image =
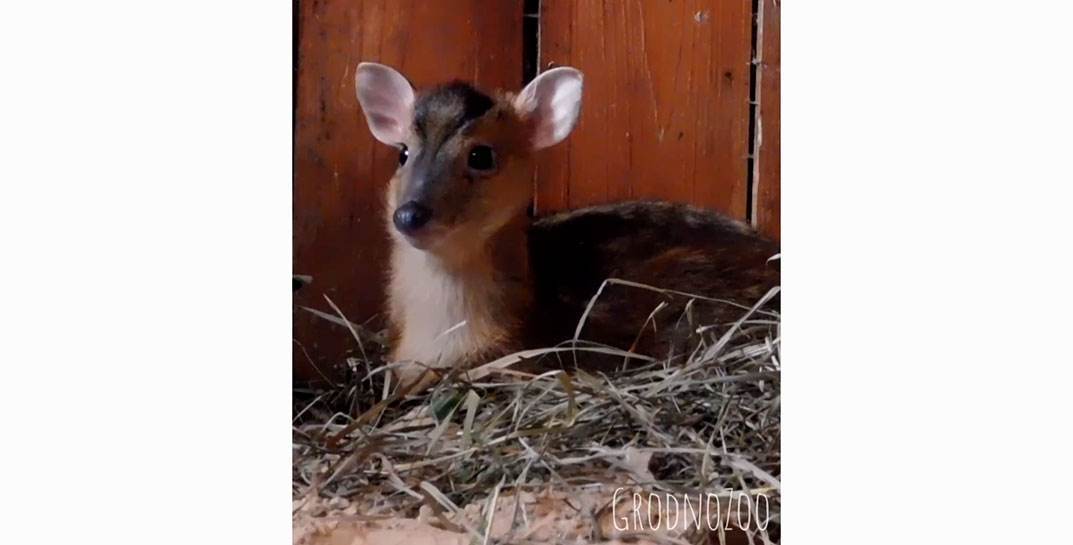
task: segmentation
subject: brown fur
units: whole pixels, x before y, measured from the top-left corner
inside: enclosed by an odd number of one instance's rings
[[[467,365],[522,348],[550,346],[571,338],[586,304],[606,278],[616,277],[680,291],[750,304],[779,282],[778,266],[767,260],[779,250],[741,223],[694,207],[655,202],[632,202],[590,208],[531,221],[525,211],[532,198],[532,165],[527,140],[528,120],[513,109],[509,94],[490,98],[463,84],[450,84],[420,95],[415,110],[416,121],[409,141],[410,159],[394,175],[387,192],[388,228],[393,238],[388,310],[393,332],[395,361],[407,362],[396,371],[405,382],[422,375],[425,369]],[[605,292],[589,316],[581,338],[661,356],[673,351],[690,326],[680,320],[688,298],[673,298],[642,290],[614,286]],[[390,216],[400,203],[419,197],[436,209],[426,237],[411,241],[393,229]],[[498,164],[495,173],[477,175],[465,167],[467,154],[477,143],[494,147]],[[711,304],[703,306],[701,323],[732,320],[741,312],[735,307]],[[670,301],[654,326],[642,327],[661,300]]]
[[[768,259],[778,253],[777,245],[761,238],[744,224],[690,206],[660,202],[630,202],[589,208],[537,220],[529,231],[529,247],[533,266],[535,313],[552,318],[530,322],[530,342],[536,345],[555,343],[573,337],[578,320],[593,295],[606,278],[617,278],[675,291],[751,305],[780,282],[778,263]],[[684,340],[697,325],[731,322],[743,314],[739,306],[707,302],[693,305],[692,325],[682,316],[691,297],[659,293],[634,287],[613,285],[606,288],[588,316],[581,337],[659,357],[682,355]],[[667,305],[652,317],[660,302]],[[587,358],[591,365],[597,365],[595,358]]]

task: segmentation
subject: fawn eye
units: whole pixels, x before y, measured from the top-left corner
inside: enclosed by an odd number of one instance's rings
[[[400,150],[398,158],[398,162],[400,166],[404,165],[407,161],[408,157],[408,147],[404,144],[400,144]]]
[[[468,167],[474,170],[481,171],[487,171],[492,170],[495,166],[495,154],[491,147],[484,145],[478,145],[471,148],[468,158]]]

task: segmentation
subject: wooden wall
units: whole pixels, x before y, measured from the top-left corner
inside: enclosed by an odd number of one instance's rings
[[[493,0],[301,0],[297,2],[294,161],[294,273],[313,276],[313,283],[296,294],[294,303],[332,312],[323,295],[330,297],[352,321],[363,322],[381,311],[387,246],[381,194],[394,168],[396,152],[371,138],[357,104],[352,76],[358,61],[377,61],[397,68],[419,87],[462,77],[486,88],[520,89],[525,67],[535,63],[541,70],[560,65],[572,65],[585,72],[585,93],[580,124],[566,143],[542,152],[536,175],[536,211],[543,213],[610,201],[638,198],[658,198],[694,203],[759,223],[760,230],[778,237],[778,1],[758,0],[766,14],[757,18],[763,28],[754,28],[753,0]],[[353,346],[348,331],[297,309],[294,314],[295,366],[297,376],[317,376],[311,365],[326,370]],[[534,37],[522,32],[525,6],[539,5],[539,52]],[[752,71],[754,39],[761,65]],[[751,93],[761,102],[751,108]]]
[[[538,168],[536,207],[540,212],[574,208],[595,203],[638,198],[657,198],[695,203],[743,219],[747,218],[747,165],[749,141],[752,0],[681,0],[668,2],[543,0],[541,4],[540,67],[571,65],[585,73],[584,101],[579,126],[565,144],[549,150]]]
[[[758,91],[756,112],[757,116],[754,143],[756,151],[753,180],[754,208],[752,216],[753,222],[762,233],[776,240],[780,238],[780,219],[781,209],[780,186],[781,179],[780,124],[781,75],[780,0],[760,0],[757,45],[759,63],[756,75]]]

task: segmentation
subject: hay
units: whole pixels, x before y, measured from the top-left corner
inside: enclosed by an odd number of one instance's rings
[[[566,515],[590,521],[577,532],[585,540],[613,539],[591,508],[581,509],[569,497],[596,493],[604,510],[611,504],[614,486],[683,497],[714,492],[726,500],[730,490],[768,501],[771,519],[765,530],[750,529],[755,542],[778,542],[780,514],[780,412],[779,313],[767,306],[777,287],[731,323],[706,324],[696,329],[686,361],[635,361],[612,374],[596,374],[573,368],[574,356],[583,364],[586,352],[573,349],[615,350],[580,341],[540,350],[532,350],[466,371],[456,370],[432,390],[400,399],[386,372],[384,336],[349,322],[329,300],[335,315],[317,311],[319,315],[345,325],[356,340],[357,354],[348,360],[349,381],[322,389],[295,388],[293,466],[296,542],[309,538],[298,529],[328,512],[345,513],[349,516],[423,518],[435,527],[468,536],[465,542],[534,542],[531,520],[519,497],[532,504],[553,491],[575,512]],[[512,371],[509,363],[536,358],[559,368],[535,375]],[[678,542],[720,542],[703,529],[661,537]],[[513,505],[510,516],[490,535],[497,502]],[[691,297],[690,305],[728,303],[667,291],[665,297]]]

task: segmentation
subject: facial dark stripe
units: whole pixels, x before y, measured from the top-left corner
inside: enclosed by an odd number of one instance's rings
[[[482,116],[494,106],[495,102],[492,98],[464,82],[456,81],[432,89],[421,96],[415,106],[415,128],[419,136],[424,138],[430,133],[453,134],[468,122]]]

